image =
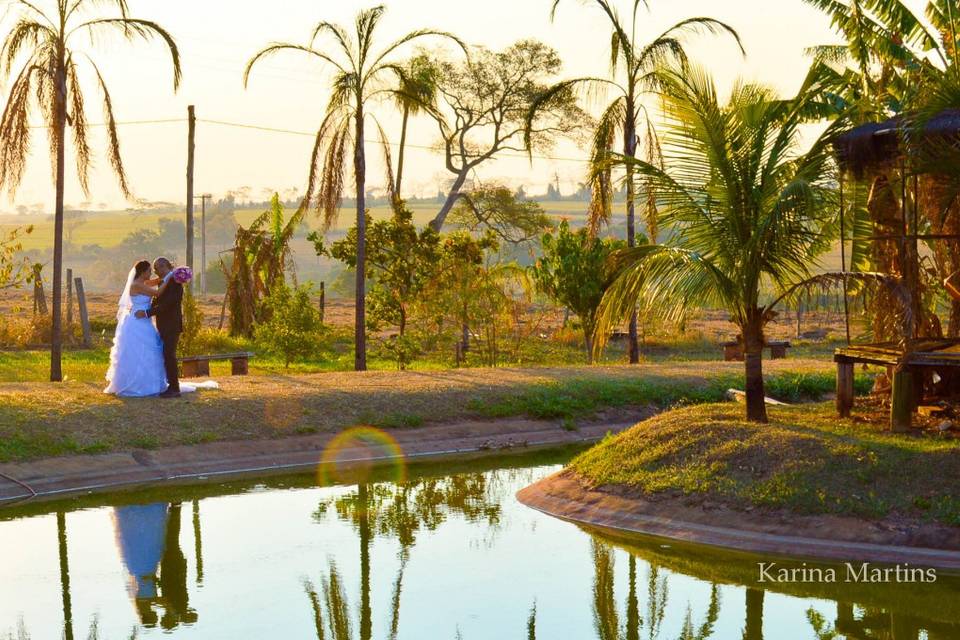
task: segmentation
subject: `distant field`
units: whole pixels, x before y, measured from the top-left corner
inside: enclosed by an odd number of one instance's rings
[[[85,221],[74,229],[72,239],[74,245],[97,245],[106,248],[119,244],[130,232],[141,229],[157,230],[160,219],[175,219],[177,215],[169,213],[138,214],[126,212],[90,212]],[[47,216],[0,215],[0,233],[29,224],[34,224],[34,231],[23,240],[24,249],[29,250],[50,248],[53,243],[53,221]],[[557,218],[566,217],[572,218],[585,216],[586,204],[581,202],[544,202],[543,207],[547,213]],[[439,207],[435,204],[415,204],[411,206],[416,224],[424,224],[433,219]],[[352,225],[355,218],[355,209],[342,208],[335,230],[345,231]],[[262,213],[262,209],[239,209],[234,213],[238,223],[246,226]],[[383,219],[391,214],[389,207],[381,206],[370,209],[374,219]],[[313,214],[307,218],[311,229],[319,229],[320,221]]]

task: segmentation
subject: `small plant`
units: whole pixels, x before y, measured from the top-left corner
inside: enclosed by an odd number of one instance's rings
[[[323,329],[318,312],[311,300],[311,289],[307,286],[292,288],[285,285],[280,285],[275,287],[263,303],[262,315],[266,319],[255,328],[255,338],[265,349],[282,357],[286,369],[294,359],[305,357],[319,348]]]
[[[184,287],[183,308],[183,329],[178,346],[179,355],[183,356],[196,355],[198,347],[198,339],[203,325],[204,315],[191,290],[189,287]]]

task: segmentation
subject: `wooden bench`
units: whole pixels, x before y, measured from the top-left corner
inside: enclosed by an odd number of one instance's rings
[[[737,341],[730,341],[722,343],[724,351],[724,361],[743,361],[744,359],[742,344]],[[767,341],[764,346],[770,350],[770,359],[783,359],[787,357],[787,349],[792,346],[789,341]]]
[[[240,353],[188,356],[177,358],[181,365],[181,377],[188,378],[210,375],[209,362],[214,361],[231,360],[231,376],[248,375],[248,360],[256,355],[251,352],[242,352]]]

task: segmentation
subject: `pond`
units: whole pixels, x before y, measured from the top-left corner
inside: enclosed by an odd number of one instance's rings
[[[516,502],[514,492],[558,469],[570,453],[417,470],[364,477],[362,484],[319,486],[315,478],[292,478],[253,483],[172,489],[0,512],[0,638],[143,638],[424,639],[621,639],[960,638],[960,589],[955,579],[943,576],[933,585],[776,584],[766,591],[757,582],[756,558],[721,554],[652,540],[617,541],[541,514]]]

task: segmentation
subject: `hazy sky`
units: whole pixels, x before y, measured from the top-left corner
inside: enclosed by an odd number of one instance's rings
[[[318,126],[325,104],[326,71],[315,63],[293,55],[272,58],[257,69],[248,89],[242,87],[242,69],[251,55],[271,40],[305,41],[318,19],[348,23],[357,11],[374,3],[344,0],[129,0],[133,15],[158,21],[174,35],[181,49],[185,77],[178,93],[172,93],[170,64],[161,44],[131,46],[121,42],[102,42],[95,54],[112,90],[116,116],[121,121],[183,118],[188,104],[196,105],[197,117],[311,132]],[[689,52],[712,70],[723,88],[738,76],[766,83],[786,94],[795,90],[809,63],[802,50],[809,45],[836,41],[825,18],[800,0],[650,0],[651,9],[641,17],[641,30],[651,38],[681,18],[703,15],[722,19],[740,32],[748,55],[743,59],[729,39],[707,37],[690,41]],[[603,17],[593,8],[576,0],[564,0],[554,23],[549,22],[550,0],[389,0],[381,36],[389,37],[427,26],[455,32],[468,42],[499,49],[523,38],[536,37],[556,48],[565,60],[565,76],[604,74],[607,69],[609,33]],[[304,185],[310,137],[238,129],[200,122],[197,135],[196,189],[218,195],[244,185],[259,199],[263,189],[284,190]],[[184,201],[186,123],[123,126],[120,139],[136,196],[150,200]],[[583,174],[583,164],[572,161],[528,161],[517,159],[488,164],[480,174],[486,179],[498,178],[537,193],[558,172],[564,192],[571,189]],[[14,204],[53,204],[49,165],[41,130],[37,131],[30,168]],[[408,159],[407,189],[412,193],[435,193],[439,181],[446,178],[440,157],[412,149]],[[99,160],[89,202],[128,207],[114,185],[105,160]],[[433,123],[420,120],[412,129],[410,142],[427,146],[436,140]],[[394,139],[399,138],[398,123],[388,104],[376,108]],[[68,183],[67,202],[76,205],[86,200],[74,179]],[[89,85],[89,121],[102,122],[98,105],[94,108],[93,85]],[[553,155],[566,158],[581,156],[577,149],[564,144]],[[382,183],[376,163],[370,167],[369,184]],[[102,139],[98,133],[96,152],[103,159]],[[37,0],[42,7],[54,0]]]

